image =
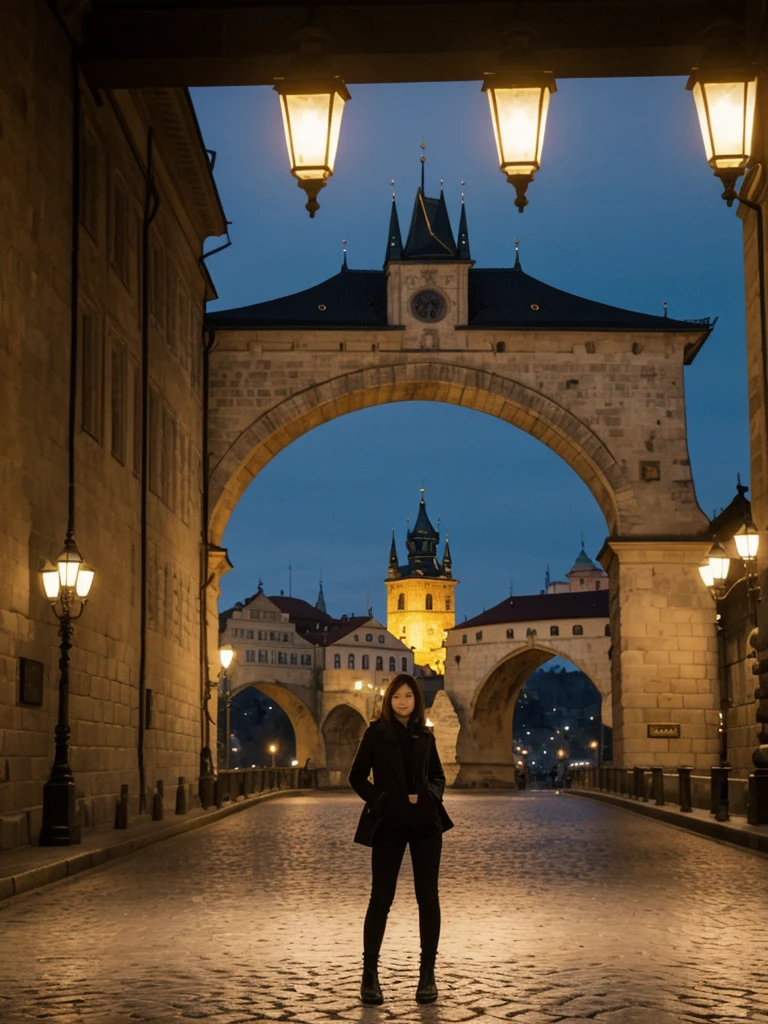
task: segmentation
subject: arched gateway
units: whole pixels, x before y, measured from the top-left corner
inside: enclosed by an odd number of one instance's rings
[[[687,450],[683,374],[712,330],[709,321],[681,321],[623,310],[565,293],[524,273],[519,257],[510,269],[479,269],[471,259],[466,213],[462,204],[457,244],[452,232],[444,196],[433,199],[418,191],[405,244],[393,199],[383,271],[356,271],[344,264],[339,273],[311,289],[276,300],[208,315],[214,342],[209,359],[209,495],[211,544],[219,545],[230,513],[252,479],[274,455],[307,431],[337,416],[373,405],[406,400],[435,400],[486,412],[528,432],[561,456],[585,482],[605,515],[609,535],[600,558],[610,574],[614,748],[617,760],[661,764],[707,764],[717,750],[716,647],[710,598],[698,580],[697,567],[709,545],[703,534],[708,522],[696,503]],[[680,724],[680,739],[650,739],[647,725],[658,722]],[[214,650],[216,570],[226,564],[218,552],[212,560],[209,619]]]

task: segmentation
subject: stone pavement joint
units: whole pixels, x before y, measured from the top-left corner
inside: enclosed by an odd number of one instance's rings
[[[362,920],[368,897],[370,852],[351,843],[361,803],[346,793],[307,794],[267,803],[81,874],[55,886],[21,895],[0,906],[4,950],[0,963],[0,1019],[3,1024],[174,1024],[199,1020],[211,1024],[497,1024],[733,1024],[737,1021],[768,1024],[768,994],[761,960],[749,955],[744,936],[760,934],[768,907],[768,860],[594,801],[564,799],[553,794],[449,793],[445,801],[457,827],[445,836],[441,885],[443,932],[437,967],[439,1002],[420,1008],[414,1000],[418,971],[418,921],[409,862],[406,857],[382,952],[381,979],[386,1001],[380,1009],[359,1006]]]

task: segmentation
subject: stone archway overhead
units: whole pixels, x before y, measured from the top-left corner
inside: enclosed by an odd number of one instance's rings
[[[217,340],[210,358],[210,541],[219,544],[229,515],[248,484],[274,455],[307,431],[331,419],[370,406],[409,400],[445,402],[493,415],[531,434],[563,458],[583,480],[603,511],[611,536],[699,536],[707,521],[697,504],[688,459],[682,367],[692,360],[714,326],[708,320],[684,321],[621,309],[564,292],[523,272],[519,257],[510,269],[476,269],[470,253],[466,208],[462,205],[458,241],[454,238],[444,196],[433,200],[419,190],[404,245],[395,203],[391,209],[383,270],[352,270],[345,263],[339,273],[316,286],[282,298],[208,315]]]

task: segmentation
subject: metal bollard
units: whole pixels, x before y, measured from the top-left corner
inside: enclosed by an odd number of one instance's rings
[[[645,771],[643,767],[639,766],[634,766],[633,771],[633,795],[636,800],[646,800],[645,793]]]
[[[223,786],[221,777],[217,775],[214,780],[213,787],[213,803],[218,810],[223,806]]]
[[[727,765],[711,767],[711,793],[712,801],[711,812],[720,823],[730,820],[729,805],[729,777],[732,767]]]
[[[692,767],[686,766],[681,766],[677,769],[679,780],[679,803],[681,812],[692,812],[691,793],[691,777]]]
[[[163,780],[158,780],[156,784],[156,791],[153,796],[152,811],[152,821],[158,821],[163,820],[164,816],[164,785]]]
[[[656,805],[661,806],[665,804],[664,793],[664,771],[663,766],[651,766],[652,780],[652,793]]]
[[[122,784],[120,796],[116,802],[114,829],[128,829],[128,784]]]
[[[185,780],[183,776],[179,776],[176,793],[176,800],[175,815],[184,815],[187,811],[187,796],[185,784]]]

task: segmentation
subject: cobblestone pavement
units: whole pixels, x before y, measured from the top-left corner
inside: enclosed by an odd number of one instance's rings
[[[355,1022],[359,1024],[462,1022],[532,1024],[680,1024],[768,1022],[768,977],[761,938],[768,913],[768,859],[603,804],[552,794],[448,794],[447,803],[457,827],[445,837],[442,883],[443,937],[438,965],[439,1002],[420,1009],[413,998],[418,966],[417,920],[407,857],[383,950],[382,981],[387,1002],[379,1009],[358,1005],[361,924],[367,897],[369,851],[350,842],[361,803],[347,794],[311,795],[269,802],[64,882],[0,905],[0,1022],[10,1024],[43,1019],[53,1024],[163,1024],[198,1019],[220,1024]]]

